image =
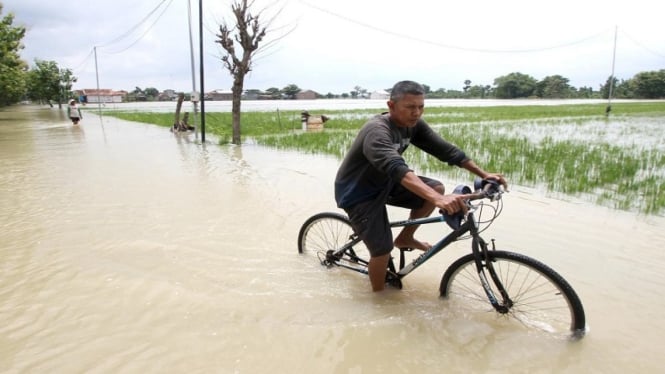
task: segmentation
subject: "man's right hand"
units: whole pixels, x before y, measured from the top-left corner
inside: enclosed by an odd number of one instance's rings
[[[452,194],[443,195],[435,201],[435,205],[440,209],[446,213],[452,215],[458,212],[466,213],[468,209],[467,205],[465,202],[469,197],[468,195]]]

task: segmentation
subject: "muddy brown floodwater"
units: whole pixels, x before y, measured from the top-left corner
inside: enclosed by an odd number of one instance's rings
[[[58,109],[23,106],[0,110],[0,373],[128,372],[349,373],[403,372],[440,373],[627,373],[654,373],[663,371],[665,256],[665,218],[607,209],[582,202],[550,199],[533,190],[515,185],[505,197],[504,213],[486,233],[502,248],[515,250],[544,261],[565,276],[576,289],[585,305],[590,331],[580,342],[563,341],[525,330],[494,315],[464,315],[437,297],[439,280],[446,266],[467,250],[469,242],[460,242],[404,279],[404,290],[372,295],[366,277],[339,269],[327,269],[297,254],[296,238],[300,225],[309,215],[334,208],[332,181],[339,161],[330,157],[275,150],[249,144],[240,147],[198,143],[193,137],[170,134],[168,129],[87,114],[80,126],[74,128]],[[444,226],[419,232],[424,240],[433,240],[447,231]],[[396,219],[406,212],[391,211]]]

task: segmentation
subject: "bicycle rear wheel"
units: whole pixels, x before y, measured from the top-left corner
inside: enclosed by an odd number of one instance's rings
[[[361,268],[366,267],[366,262],[370,257],[369,252],[362,241],[358,240],[347,217],[341,214],[330,212],[324,212],[315,215],[306,220],[299,231],[298,240],[298,250],[300,254],[307,255],[316,256],[323,265],[330,265],[330,263],[325,261],[331,253],[354,241],[358,241],[349,248],[349,252],[344,256],[339,256],[337,260],[343,260],[345,265],[354,268]],[[365,263],[358,263],[357,259],[352,258],[349,254],[350,253],[365,261]]]
[[[517,253],[502,251],[488,251],[488,255],[499,279],[512,303],[508,307],[506,312],[498,314],[516,320],[527,328],[545,331],[555,335],[581,337],[585,331],[585,313],[580,299],[568,282],[550,267],[534,259]],[[443,275],[440,286],[440,296],[457,301],[456,305],[476,311],[494,311],[481,284],[473,254],[468,254],[454,262]],[[490,276],[485,264],[482,265],[493,292],[501,303],[501,294]]]

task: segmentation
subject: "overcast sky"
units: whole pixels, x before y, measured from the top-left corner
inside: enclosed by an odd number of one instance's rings
[[[467,79],[474,85],[492,85],[495,78],[514,72],[526,74],[538,79],[557,74],[568,78],[573,86],[599,88],[611,73],[615,32],[618,28],[615,74],[618,79],[630,79],[638,72],[665,69],[665,33],[662,28],[665,2],[653,0],[610,1],[584,0],[539,1],[535,0],[475,0],[456,1],[434,0],[254,0],[253,9],[262,10],[266,20],[272,19],[265,49],[256,57],[253,70],[246,78],[245,89],[282,88],[290,84],[324,94],[350,92],[356,85],[371,91],[392,87],[397,80],[416,80],[433,88],[461,89]],[[97,88],[94,46],[96,50],[99,87],[131,91],[136,87],[192,91],[192,77],[188,15],[188,0],[94,0],[88,1],[0,0],[4,5],[3,16],[10,12],[16,14],[14,24],[27,27],[22,57],[33,66],[35,59],[56,61],[61,68],[70,68],[78,78],[75,89]],[[231,89],[231,77],[221,64],[221,48],[214,42],[221,22],[234,23],[230,13],[230,0],[203,0],[203,42],[205,90]],[[199,1],[191,0],[196,87],[199,91]]]

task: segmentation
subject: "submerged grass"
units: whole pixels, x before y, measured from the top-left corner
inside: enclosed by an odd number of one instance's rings
[[[663,182],[665,178],[665,102],[641,102],[637,103],[614,103],[610,117],[605,117],[605,104],[589,104],[542,106],[466,107],[443,107],[427,108],[424,118],[448,140],[463,149],[487,170],[503,172],[513,184],[543,188],[552,193],[575,196],[623,210],[634,210],[649,214],[661,214],[665,209]],[[323,153],[342,158],[353,139],[357,130],[377,110],[357,110],[339,111],[321,110],[310,113],[324,113],[332,119],[325,124],[326,130],[317,132],[304,132],[300,130],[300,115],[299,111],[275,112],[246,112],[242,114],[242,136],[251,138],[257,143],[276,148],[296,150],[307,153]],[[422,152],[408,152],[404,153],[410,165],[420,173],[436,172],[460,179],[469,179],[466,171],[451,167]],[[206,113],[206,131],[219,137],[223,143],[231,138],[231,113]],[[134,121],[150,123],[170,127],[173,121],[172,113],[150,113],[114,112],[108,114]]]

